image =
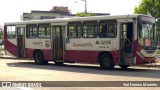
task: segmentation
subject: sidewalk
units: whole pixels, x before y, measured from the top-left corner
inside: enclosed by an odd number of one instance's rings
[[[160,68],[160,55],[157,55],[156,58],[156,60],[157,58],[156,63],[150,63],[141,65],[137,65],[137,66],[146,67],[151,67]]]
[[[152,63],[140,65],[137,66],[147,67],[151,67],[160,68],[160,61],[159,60],[155,63]]]
[[[0,54],[0,59],[16,59],[16,58],[8,55]]]

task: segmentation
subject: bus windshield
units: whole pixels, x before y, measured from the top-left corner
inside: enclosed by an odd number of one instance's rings
[[[152,47],[156,47],[156,32],[155,23],[155,19],[153,17],[143,16],[139,16],[138,19],[138,40],[139,44],[143,47],[147,47],[151,48]]]
[[[156,37],[155,33],[156,35],[155,30],[155,24],[154,23],[142,22],[139,28],[139,40],[138,40],[140,45],[143,46],[147,47],[145,46],[151,47],[155,47],[156,45],[156,40],[155,35]]]

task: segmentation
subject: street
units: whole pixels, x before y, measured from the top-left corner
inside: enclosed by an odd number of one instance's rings
[[[120,67],[116,66],[114,70],[101,70],[99,67],[99,65],[83,64],[65,64],[62,66],[57,66],[52,62],[51,62],[47,65],[37,65],[33,62],[35,61],[28,60],[24,60],[10,59],[1,58],[3,59],[0,59],[0,80],[3,81],[160,81],[160,68],[153,68],[134,66],[128,68],[130,69],[125,70],[121,70]],[[112,89],[120,90],[125,88],[127,87],[114,88],[116,87],[109,87]],[[159,89],[156,87],[150,87],[151,88],[157,90]],[[97,88],[92,88],[92,89],[96,90],[100,90]],[[55,90],[59,89],[64,90],[64,88],[58,88]],[[89,90],[84,87],[84,88],[79,89]],[[149,87],[144,87],[143,86],[144,90]],[[37,88],[35,89],[41,90],[41,88]],[[103,88],[105,89],[106,88],[110,88],[108,87]],[[72,87],[73,89],[76,87]],[[130,88],[131,90],[133,89],[131,88]],[[69,87],[65,88],[66,89]],[[36,88],[31,88],[34,89]]]

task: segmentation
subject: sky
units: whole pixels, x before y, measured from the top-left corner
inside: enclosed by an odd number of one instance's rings
[[[72,13],[74,14],[78,12],[84,12],[85,8],[85,4],[84,1],[80,0],[0,0],[1,1],[0,6],[0,25],[3,26],[5,22],[16,22],[21,20],[20,17],[24,12],[28,12],[27,13],[31,12],[31,10],[38,10],[49,11],[54,6],[68,6]],[[139,5],[139,4],[141,0],[87,0],[87,12],[100,13],[109,13],[112,15],[113,15],[132,14],[134,11],[134,7]],[[76,2],[78,3],[75,3]]]

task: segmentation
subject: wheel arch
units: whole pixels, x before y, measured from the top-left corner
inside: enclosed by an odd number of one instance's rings
[[[43,52],[39,49],[35,49],[33,52],[32,58],[33,56],[33,59],[36,52],[41,52],[43,55],[44,56]]]
[[[102,56],[100,55],[106,54],[110,55],[113,61],[115,61],[113,59],[113,55],[109,52],[105,51],[104,52],[100,52],[98,56],[98,63],[100,58]]]

